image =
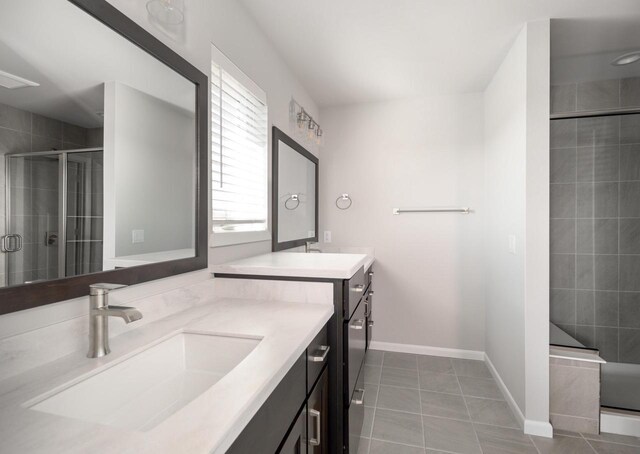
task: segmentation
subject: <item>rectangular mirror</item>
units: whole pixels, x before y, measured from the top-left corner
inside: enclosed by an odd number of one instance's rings
[[[303,245],[307,242],[318,242],[318,159],[312,154],[276,127],[273,127],[272,141],[273,164],[273,250],[278,251]]]
[[[73,0],[21,0],[0,16],[0,296],[0,314],[9,311],[3,294],[13,298],[28,296],[38,306],[44,300],[59,300],[88,292],[85,284],[101,280],[131,284],[206,266],[206,217],[198,210],[207,206],[197,196],[206,193],[206,99],[207,77],[105,1]],[[126,274],[121,268],[143,269]],[[72,280],[79,276],[94,276],[80,281]],[[42,285],[56,279],[55,285]]]

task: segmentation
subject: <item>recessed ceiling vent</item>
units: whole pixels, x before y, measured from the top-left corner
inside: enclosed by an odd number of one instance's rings
[[[18,76],[5,72],[0,70],[0,86],[5,88],[12,89],[20,88],[25,87],[36,87],[40,85],[40,84]]]
[[[622,55],[616,58],[616,59],[610,63],[615,66],[622,66],[631,64],[636,62],[640,60],[640,51],[633,51],[635,52],[630,52]]]

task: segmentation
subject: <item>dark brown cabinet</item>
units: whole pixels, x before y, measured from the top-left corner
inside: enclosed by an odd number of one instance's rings
[[[303,410],[296,419],[289,433],[285,439],[278,453],[283,454],[307,454],[306,431],[306,412]]]

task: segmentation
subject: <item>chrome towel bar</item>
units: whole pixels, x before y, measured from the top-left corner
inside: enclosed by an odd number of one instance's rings
[[[441,213],[450,212],[455,213],[470,214],[470,207],[462,207],[458,208],[454,207],[435,207],[433,208],[417,208],[413,209],[407,208],[408,209],[397,208],[393,208],[393,214],[398,215],[404,213]]]

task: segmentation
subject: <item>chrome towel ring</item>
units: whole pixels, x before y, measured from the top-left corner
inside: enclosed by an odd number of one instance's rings
[[[286,200],[284,204],[285,208],[288,210],[294,210],[299,207],[300,202],[299,195],[297,194],[291,194]]]
[[[349,195],[350,194],[343,193],[345,194],[341,194],[336,200],[335,203],[338,209],[342,210],[346,210],[350,208],[352,204],[352,200]]]

